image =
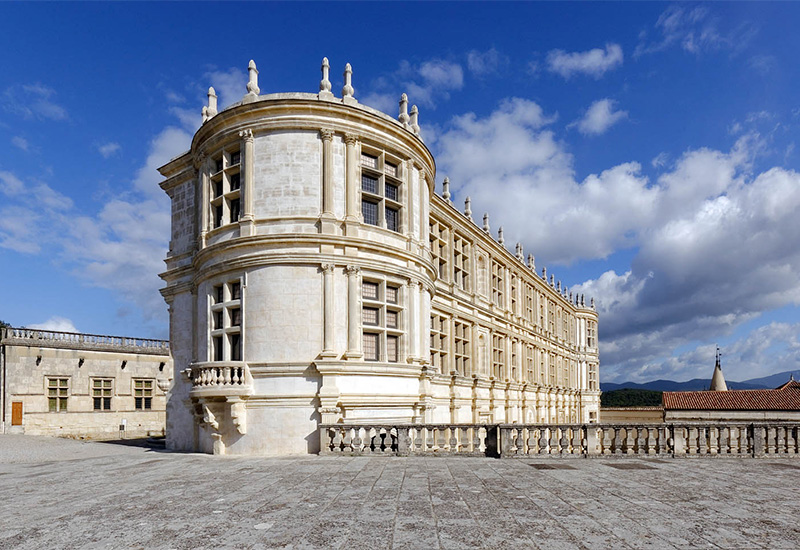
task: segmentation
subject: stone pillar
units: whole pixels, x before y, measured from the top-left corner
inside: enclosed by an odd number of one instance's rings
[[[210,165],[210,161],[205,155],[201,155],[199,159],[199,178],[198,182],[199,188],[197,204],[198,212],[198,249],[204,248],[209,224],[209,209]]]
[[[334,272],[335,266],[332,264],[322,264],[321,268],[323,273],[323,288],[324,306],[323,315],[324,319],[323,336],[323,350],[320,356],[324,358],[332,358],[336,356],[335,347],[335,326],[334,285]]]
[[[351,265],[346,267],[346,271],[348,279],[348,348],[345,354],[345,359],[359,359],[363,358],[361,336],[360,330],[361,316],[360,281],[360,267]]]
[[[322,174],[323,178],[322,207],[322,211],[323,217],[333,217],[334,209],[333,154],[332,141],[334,133],[332,129],[320,129],[320,135],[323,145]]]
[[[408,350],[408,362],[419,361],[419,337],[421,321],[419,317],[419,286],[417,282],[409,279],[407,283],[408,294],[409,318],[407,339],[409,343]]]
[[[359,182],[357,181],[358,153],[358,136],[351,134],[345,134],[344,139],[346,146],[346,171],[345,175],[346,193],[346,221],[356,223],[360,221],[360,213],[358,207],[358,198]]]
[[[254,173],[254,167],[255,163],[254,154],[254,139],[252,131],[248,129],[240,131],[239,135],[243,140],[243,145],[242,149],[244,162],[243,167],[244,171],[242,175],[243,179],[241,190],[243,194],[242,201],[242,216],[240,222],[240,235],[252,235],[254,232],[254,207],[253,203]]]

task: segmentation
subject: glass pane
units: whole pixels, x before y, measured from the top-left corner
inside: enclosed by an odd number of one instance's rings
[[[373,168],[377,168],[377,157],[362,153],[361,158],[361,165],[366,167]]]
[[[240,299],[241,295],[241,284],[238,282],[235,282],[231,283],[231,300],[236,300]]]
[[[66,411],[67,409],[67,398],[59,398],[59,410],[62,411]]]
[[[234,361],[241,361],[241,338],[239,334],[230,334],[231,360]],[[152,390],[148,388],[148,395],[152,395]]]
[[[230,309],[231,322],[231,326],[241,326],[241,308]]]
[[[369,193],[376,194],[377,192],[378,179],[367,175],[362,175],[362,190]]]
[[[385,189],[385,194],[386,198],[396,201],[398,200],[398,187],[390,184],[386,184]]]
[[[134,385],[135,388],[139,388],[143,387],[143,381],[141,380],[135,380]]]
[[[362,214],[364,218],[364,223],[372,225],[378,225],[378,205],[379,204],[367,201],[362,201]]]
[[[214,287],[215,300],[215,303],[222,303],[224,300],[224,290],[222,285]]]
[[[378,361],[378,334],[363,334],[363,348],[365,359],[367,360]]]
[[[222,181],[219,181],[214,183],[214,199],[223,195],[223,185]]]
[[[372,308],[363,308],[362,313],[362,320],[363,324],[368,325],[378,325],[378,309]]]
[[[398,313],[393,311],[386,311],[386,328],[398,328]]]
[[[378,283],[366,282],[366,281],[362,283],[362,294],[363,298],[368,299],[377,300],[378,296]]]
[[[240,152],[236,152],[231,154],[231,165],[235,165],[240,163]]]
[[[142,396],[143,394],[143,390],[141,389],[135,389],[134,392],[135,392],[134,395],[137,396]]]
[[[223,167],[223,163],[222,158],[215,160],[215,171],[217,172],[221,171]]]
[[[135,408],[137,409],[141,409],[142,407],[142,398],[140,397],[136,397],[135,400]]]
[[[48,402],[49,412],[53,412],[57,411],[57,399],[52,397],[48,399]]]
[[[232,223],[239,221],[240,215],[240,199],[235,199],[230,201],[230,215]]]
[[[385,212],[386,218],[386,223],[387,229],[394,231],[398,231],[398,211],[393,209],[387,208]]]
[[[392,287],[386,286],[386,301],[394,304],[398,303],[398,290],[396,287]]]
[[[221,311],[217,311],[213,313],[213,320],[214,318],[213,327],[215,329],[219,329],[223,328],[223,312]]]
[[[59,379],[59,385],[62,387],[67,387],[68,383],[68,380],[66,379]]]
[[[394,336],[387,336],[387,360],[391,362],[398,362],[398,337]]]
[[[104,398],[104,409],[106,410],[110,410],[111,408],[111,399],[110,397],[108,398]]]
[[[149,398],[145,398],[144,403],[144,408],[147,409],[151,409],[151,398],[147,397]]]
[[[58,383],[57,379],[48,379],[48,386],[50,387],[54,387],[58,385]]]
[[[240,174],[234,174],[230,176],[230,187],[231,191],[234,191],[240,189]]]
[[[386,164],[385,162],[385,173],[390,176],[395,177],[397,176],[397,166],[387,162]]]
[[[100,396],[102,392],[102,390],[100,389],[94,389],[93,392],[93,396]]]
[[[101,408],[101,399],[99,398],[94,398],[93,403],[93,409],[96,410],[100,410]]]
[[[103,382],[103,386],[106,388],[111,388],[112,385],[112,381],[110,380],[104,380]]]

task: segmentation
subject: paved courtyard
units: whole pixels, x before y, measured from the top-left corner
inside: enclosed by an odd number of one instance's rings
[[[0,439],[0,548],[117,549],[275,548],[410,549],[514,548],[573,549],[749,548],[800,549],[799,459],[539,459],[307,457],[287,458],[225,458],[194,454],[177,454],[117,444],[2,435]]]

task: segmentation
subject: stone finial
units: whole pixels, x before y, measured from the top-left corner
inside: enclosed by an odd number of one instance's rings
[[[472,220],[471,199],[468,195],[465,199],[465,204],[464,213],[466,217],[470,220]]]
[[[569,300],[572,304],[573,300],[573,294],[571,290],[569,293]]]
[[[330,80],[329,79],[329,69],[330,67],[328,57],[323,57],[321,68],[322,78],[319,85],[319,93],[318,97],[322,98],[329,99],[333,97],[331,90],[332,89]]]
[[[550,286],[553,287],[555,286],[555,281],[554,276],[552,273],[550,276]]]
[[[542,280],[543,278],[546,282],[547,280],[547,271],[546,266],[542,268]]]
[[[399,103],[399,111],[398,120],[406,129],[409,125],[408,102],[408,97],[404,92],[401,96]]]
[[[416,105],[412,105],[410,117],[410,124],[411,130],[415,135],[419,135],[420,129],[418,122],[418,117],[419,113]]]
[[[523,246],[520,242],[517,242],[515,248],[516,252],[516,256],[518,260],[524,263],[524,259]]]
[[[489,218],[489,214],[487,213],[486,212],[483,216],[483,230],[488,233],[490,232]]]
[[[595,301],[593,297],[590,300],[590,305],[591,309],[595,309]]]
[[[580,301],[581,306],[585,307],[585,294],[581,294]]]
[[[255,61],[251,59],[248,66],[249,80],[247,87],[248,95],[255,99],[260,93],[260,89],[258,85],[258,76],[259,72],[256,67]]]
[[[498,242],[499,244],[504,245],[504,233],[502,225],[498,230]]]
[[[344,76],[344,85],[342,89],[342,94],[343,98],[348,98],[353,99],[354,91],[352,84],[352,68],[349,62],[345,65]]]
[[[207,94],[208,98],[208,106],[202,108],[202,112],[203,118],[203,122],[205,122],[217,114],[217,96],[213,87],[209,87]]]
[[[535,262],[535,258],[533,254],[528,254],[528,259],[527,264],[529,268],[530,269],[535,273],[536,269]]]
[[[558,292],[561,293],[562,291],[562,287],[560,279],[557,283],[556,287]]]
[[[450,181],[448,177],[445,177],[443,183],[443,188],[442,197],[445,201],[450,202],[450,196],[451,198],[450,189]]]

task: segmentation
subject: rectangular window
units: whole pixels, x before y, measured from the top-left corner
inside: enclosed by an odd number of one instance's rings
[[[230,201],[231,223],[239,222],[240,217],[240,199],[237,198]]]
[[[587,345],[589,348],[593,348],[597,347],[597,334],[596,323],[593,321],[587,321]]]
[[[215,166],[215,172],[219,172],[223,170],[223,160],[220,156],[220,158],[214,160]]]
[[[393,164],[387,162],[386,164],[385,162],[385,174],[392,177],[397,177],[397,166]]]
[[[362,200],[362,214],[364,219],[364,223],[371,225],[378,225],[378,204],[373,202]]]
[[[223,216],[223,208],[220,204],[220,206],[214,206],[214,227],[216,228],[222,226]]]
[[[500,335],[493,335],[492,340],[493,345],[492,360],[492,374],[495,379],[501,380],[504,378],[503,373],[505,366],[505,338]]]
[[[499,263],[493,260],[492,265],[492,296],[494,304],[499,307],[503,307],[505,303],[504,300],[505,289],[504,284],[504,267]]]
[[[535,348],[531,345],[525,345],[526,354],[525,358],[526,368],[526,381],[529,383],[536,383],[535,370]]]
[[[511,275],[510,291],[511,313],[517,315],[518,313],[517,302],[518,280],[517,276],[514,274]]]
[[[69,378],[47,378],[48,408],[49,412],[63,412],[67,411],[67,407],[69,391]]]
[[[448,332],[449,318],[434,313],[430,315],[431,323],[430,345],[431,363],[441,374],[449,374],[447,362],[448,348]]]
[[[232,191],[240,189],[240,174],[237,173],[230,176],[230,187]]]
[[[534,298],[534,290],[532,286],[526,283],[524,289],[525,287],[525,320],[532,324],[536,323],[535,322],[534,311],[535,313]]]
[[[230,164],[233,165],[231,166],[240,164],[240,161],[241,157],[240,152],[235,152],[231,154],[231,160]]]
[[[92,379],[93,410],[111,410],[111,400],[113,392],[113,383],[112,379]]]
[[[366,360],[395,362],[399,360],[399,345],[401,333],[401,310],[398,298],[400,288],[384,282],[362,281],[362,302],[363,352]]]
[[[243,321],[242,294],[242,285],[238,279],[224,284],[214,286],[212,290],[212,298],[210,308],[210,321],[209,325],[210,349],[211,361],[242,361],[242,334],[241,329]]]
[[[455,364],[456,370],[459,374],[466,375],[470,374],[470,326],[466,323],[456,320],[454,323],[454,348]]]
[[[470,245],[465,239],[455,234],[453,240],[453,264],[454,282],[461,290],[470,291],[469,281],[470,265],[469,267],[470,257]]]
[[[224,192],[223,190],[224,188],[223,183],[221,180],[214,183],[214,198],[217,198],[222,196]]]
[[[447,227],[431,219],[429,226],[429,238],[430,248],[434,263],[437,267],[439,279],[445,281],[449,279],[448,268],[448,249],[449,233]]]
[[[211,195],[210,205],[213,216],[212,220],[213,228],[221,227],[227,224],[239,222],[241,214],[241,206],[240,202],[242,177],[238,167],[240,163],[240,151],[235,151],[222,152],[220,158],[214,160],[214,172],[210,175]]]
[[[134,382],[134,389],[135,409],[140,410],[149,410],[152,408],[153,386],[153,380],[136,379]]]

